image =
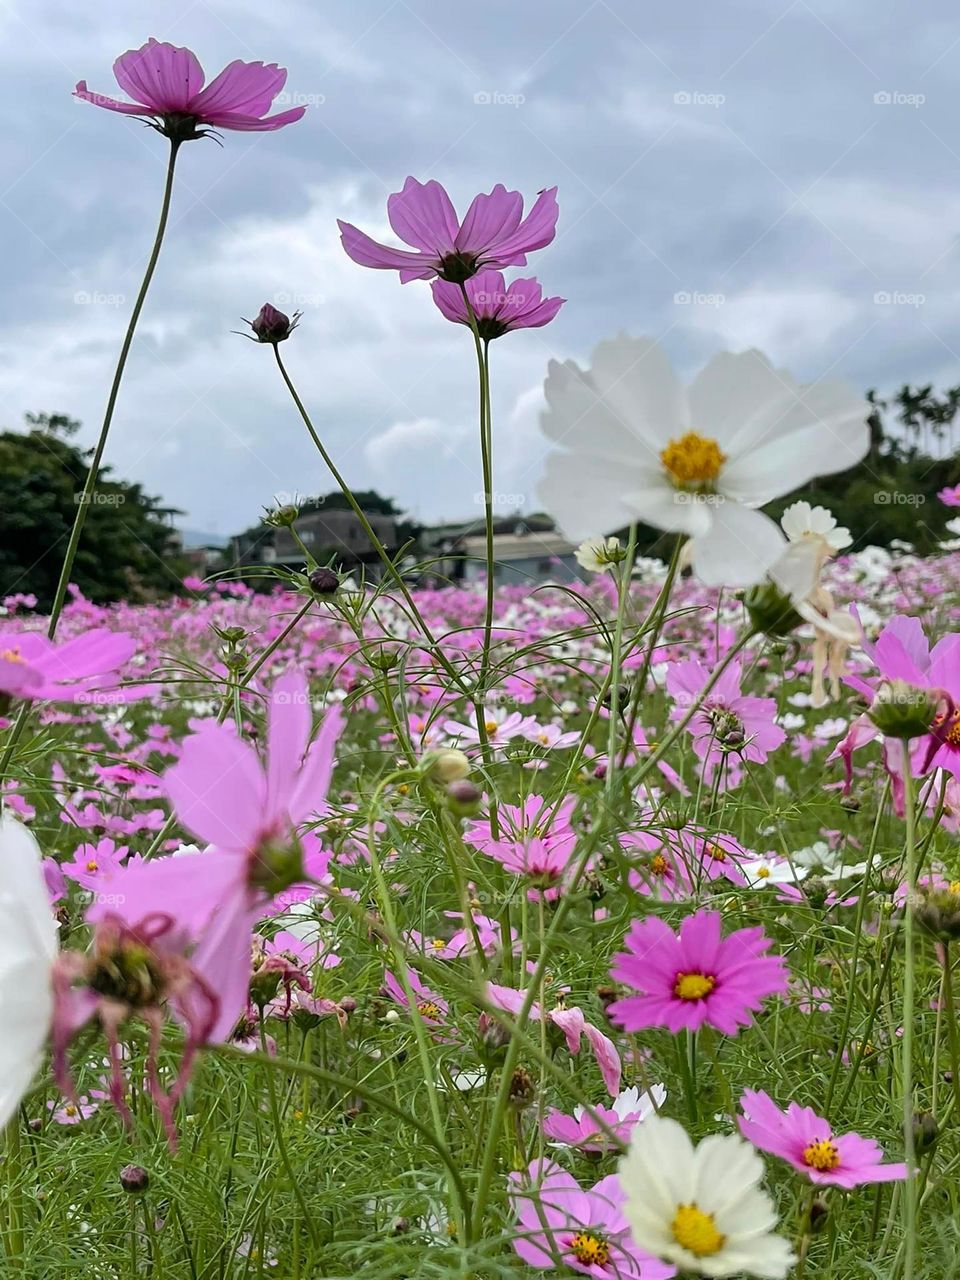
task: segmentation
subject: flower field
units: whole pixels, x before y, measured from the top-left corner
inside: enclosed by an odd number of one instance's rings
[[[825,482],[876,484],[873,504],[920,506],[935,495],[895,488],[928,455],[882,432],[880,405],[833,376],[803,385],[756,350],[715,353],[685,382],[658,341],[624,335],[599,341],[585,362],[549,359],[542,389],[543,508],[577,545],[559,581],[497,587],[496,523],[497,341],[552,324],[566,303],[533,278],[504,277],[554,241],[560,208],[556,186],[525,196],[496,182],[459,211],[442,184],[410,177],[385,202],[390,244],[340,220],[340,245],[352,263],[424,290],[476,359],[478,484],[485,546],[471,586],[381,539],[280,354],[301,320],[267,302],[246,324],[269,376],[311,441],[365,550],[352,567],[307,545],[298,503],[276,500],[262,522],[290,539],[295,555],[188,577],[165,600],[140,586],[138,602],[93,603],[76,582],[90,567],[88,513],[136,498],[151,537],[162,510],[135,485],[103,489],[104,456],[124,423],[123,375],[171,221],[182,147],[301,125],[276,63],[233,61],[209,81],[192,51],[153,39],[115,61],[120,99],[76,84],[79,102],[150,127],[168,153],[155,238],[117,358],[95,447],[86,455],[49,442],[77,428],[65,415],[34,415],[31,439],[55,457],[82,459],[49,591],[17,575],[0,611],[0,1239],[4,1276],[237,1280],[243,1277],[528,1277],[547,1272],[612,1280],[755,1276],[769,1280],[946,1280],[957,1273],[960,1059],[955,967],[960,931],[960,553],[925,519],[930,558],[891,537],[879,548],[816,501]],[[900,423],[942,440],[960,401],[903,388]],[[939,504],[960,507],[960,486],[945,486]]]

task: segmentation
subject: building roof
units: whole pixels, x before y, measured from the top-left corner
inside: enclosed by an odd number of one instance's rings
[[[572,555],[576,547],[558,534],[552,533],[530,533],[522,535],[506,534],[493,535],[494,558],[498,560],[544,559]],[[486,541],[485,536],[471,536],[462,540],[462,553],[472,558],[486,558]]]

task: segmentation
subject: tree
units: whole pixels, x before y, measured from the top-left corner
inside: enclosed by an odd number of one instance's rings
[[[29,432],[0,432],[0,599],[16,592],[33,592],[41,609],[50,607],[92,453],[69,442],[81,424],[62,414],[28,415]],[[88,598],[100,603],[123,599],[142,601],[169,593],[177,587],[188,567],[176,555],[175,535],[169,521],[176,512],[145,493],[140,485],[112,479],[109,468],[101,468],[84,527],[71,578]]]

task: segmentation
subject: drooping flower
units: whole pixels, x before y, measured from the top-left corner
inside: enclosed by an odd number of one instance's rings
[[[854,1133],[835,1135],[827,1122],[811,1108],[792,1102],[782,1112],[764,1091],[745,1090],[739,1102],[744,1115],[737,1120],[740,1132],[758,1149],[782,1158],[817,1185],[831,1185],[847,1189],[866,1183],[900,1180],[907,1178],[907,1166],[903,1163],[883,1163],[883,1152],[876,1142]]]
[[[511,1204],[520,1228],[511,1241],[516,1252],[525,1263],[539,1270],[553,1269],[560,1265],[598,1280],[669,1280],[677,1271],[644,1252],[632,1239],[622,1210],[623,1194],[616,1175],[609,1175],[586,1190],[571,1175],[552,1162],[533,1162],[526,1172],[510,1174]]]
[[[587,1039],[609,1093],[613,1098],[619,1094],[622,1070],[620,1056],[614,1044],[604,1033],[587,1021],[582,1009],[576,1006],[568,1008],[564,1002],[545,1013],[536,1000],[531,1006],[528,1015],[529,1021],[539,1021],[544,1017],[561,1031],[571,1056],[580,1053],[583,1036]],[[527,997],[523,990],[487,982],[485,995],[491,1005],[515,1016],[519,1015]]]
[[[111,702],[141,695],[136,692],[116,689],[115,673],[135,654],[136,643],[130,635],[100,627],[58,644],[36,631],[0,635],[0,692],[24,699],[69,702]]]
[[[576,539],[639,521],[693,537],[693,568],[707,585],[749,585],[759,581],[783,549],[783,537],[776,524],[756,509],[819,474],[845,470],[863,457],[868,449],[867,402],[844,383],[833,381],[802,387],[757,351],[718,354],[687,388],[679,381],[662,349],[652,340],[621,337],[601,343],[594,351],[590,368],[584,371],[573,362],[551,362],[544,389],[548,407],[541,421],[543,432],[561,448],[550,455],[539,493],[546,509],[557,518],[567,536]]]
[[[218,994],[219,1012],[210,1039],[221,1040],[228,1036],[246,1005],[251,967],[251,928],[268,899],[304,879],[303,854],[297,830],[311,815],[321,815],[332,772],[334,748],[343,722],[339,705],[328,711],[310,748],[311,702],[305,676],[290,671],[276,680],[271,690],[266,737],[266,766],[262,766],[253,747],[240,739],[226,726],[209,721],[185,741],[179,760],[164,776],[164,783],[181,824],[209,848],[199,856],[159,858],[122,871],[110,884],[122,901],[109,907],[93,906],[87,917],[96,920],[112,910],[131,924],[147,910],[166,912],[197,939],[191,964]]]
[[[558,210],[555,187],[541,192],[526,218],[522,218],[523,202],[521,194],[497,184],[489,194],[477,194],[461,223],[445,189],[434,179],[422,184],[411,176],[406,179],[403,189],[387,198],[387,213],[391,228],[411,249],[397,249],[379,243],[349,223],[338,221],[343,248],[352,260],[362,266],[399,271],[401,282],[438,277],[454,284],[462,283],[486,268],[494,270],[525,265],[527,254],[550,243],[554,239]]]
[[[40,850],[31,832],[13,817],[0,814],[0,1017],[4,1031],[0,1041],[0,1127],[5,1126],[25,1093],[37,1069],[52,1018],[53,1004],[51,973],[57,951],[58,930],[51,910],[41,866]]]
[[[610,976],[642,993],[614,1001],[607,1010],[612,1022],[630,1032],[660,1025],[675,1033],[683,1029],[695,1030],[706,1024],[730,1036],[751,1024],[766,997],[786,993],[788,976],[784,961],[778,956],[767,955],[772,942],[759,927],[737,930],[723,937],[720,913],[701,910],[685,919],[676,935],[664,921],[651,917],[633,921],[623,943],[627,949],[614,955]]]
[[[215,989],[202,977],[189,958],[190,936],[168,913],[148,910],[132,925],[108,910],[96,922],[90,952],[62,951],[53,968],[54,1011],[52,1040],[55,1078],[64,1095],[75,1101],[76,1095],[67,1059],[69,1045],[78,1032],[94,1018],[100,1023],[108,1042],[110,1069],[109,1097],[128,1125],[133,1122],[127,1103],[119,1029],[129,1018],[139,1017],[150,1029],[147,1074],[150,1092],[163,1120],[172,1145],[175,1141],[173,1110],[186,1085],[198,1047],[209,1040],[218,1015],[219,1003]],[[164,1018],[168,1008],[186,1030],[186,1041],[177,1076],[168,1091],[161,1082],[158,1058]]]
[[[764,1173],[762,1161],[747,1143],[737,1135],[710,1135],[695,1146],[681,1125],[671,1119],[653,1116],[634,1129],[627,1154],[620,1160],[619,1177],[624,1198],[623,1213],[635,1242],[643,1249],[680,1267],[684,1272],[711,1277],[757,1276],[765,1280],[783,1280],[794,1261],[788,1242],[772,1232],[778,1220],[773,1201],[759,1185]]]
[[[545,1135],[557,1145],[574,1147],[581,1151],[604,1152],[611,1148],[611,1136],[626,1143],[636,1124],[641,1123],[662,1106],[666,1099],[666,1088],[656,1083],[647,1094],[634,1086],[619,1093],[610,1108],[595,1104],[590,1113],[578,1104],[570,1116],[554,1109],[545,1118],[543,1127]],[[598,1118],[604,1122],[605,1130],[598,1122]]]
[[[233,61],[204,88],[205,74],[194,52],[150,38],[145,45],[120,55],[112,66],[119,86],[134,100],[129,103],[89,91],[85,79],[76,84],[75,97],[112,111],[145,118],[155,129],[178,142],[205,136],[210,128],[238,131],[274,131],[300,119],[307,109],[300,105],[272,116],[266,114],[285,84],[287,71],[271,63]]]
[[[565,300],[559,297],[543,298],[542,289],[536,279],[517,279],[507,286],[501,272],[485,269],[470,278],[463,284],[482,340],[490,341],[516,329],[545,326],[556,316]],[[439,279],[432,281],[431,288],[436,306],[448,320],[471,327],[471,320],[461,286],[446,280]]]

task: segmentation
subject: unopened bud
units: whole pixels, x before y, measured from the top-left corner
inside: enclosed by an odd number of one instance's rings
[[[317,595],[326,596],[334,595],[340,587],[340,579],[336,571],[328,567],[319,567],[309,574],[308,581],[311,588]]]
[[[960,940],[960,883],[957,888],[935,889],[921,886],[911,900],[916,920],[930,933],[941,942],[950,942]]]
[[[817,1235],[827,1226],[829,1215],[829,1207],[823,1199],[815,1199],[810,1206],[808,1221],[808,1230],[811,1235]]]
[[[913,1126],[914,1146],[917,1154],[921,1154],[931,1151],[936,1144],[939,1136],[939,1128],[935,1116],[930,1112],[914,1113]]]
[[[861,804],[860,799],[856,796],[851,794],[846,796],[841,796],[839,803],[841,808],[848,812],[854,813],[859,811]]]
[[[467,778],[471,770],[471,765],[468,757],[462,751],[452,748],[437,751],[424,756],[421,761],[421,767],[432,778],[441,783],[450,784]]]
[[[755,631],[774,638],[781,638],[788,635],[804,622],[788,595],[769,579],[743,592],[742,599]]]
[[[482,799],[482,793],[478,787],[467,779],[462,779],[451,783],[444,789],[448,807],[455,816],[462,817],[471,817],[476,815],[479,811]]]
[[[275,345],[280,342],[286,340],[297,326],[302,313],[296,312],[292,318],[266,302],[253,321],[243,320],[250,326],[256,341]]]
[[[509,1104],[516,1110],[522,1110],[528,1107],[534,1100],[536,1091],[533,1079],[528,1071],[522,1067],[517,1067],[514,1071],[510,1081],[509,1094]]]
[[[138,1165],[130,1164],[120,1170],[119,1177],[122,1188],[130,1194],[140,1194],[148,1189],[150,1182],[150,1176],[146,1169]]]

